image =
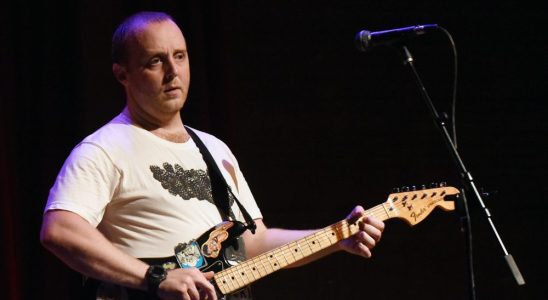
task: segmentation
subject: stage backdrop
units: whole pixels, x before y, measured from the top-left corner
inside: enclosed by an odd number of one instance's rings
[[[459,82],[456,121],[458,148],[478,185],[491,195],[485,199],[509,252],[513,254],[528,284],[518,288],[504,260],[503,254],[476,200],[469,196],[474,238],[474,261],[478,299],[541,299],[546,293],[546,245],[545,228],[547,149],[546,53],[548,40],[543,27],[547,11],[519,0],[483,1],[465,4],[461,1],[185,1],[7,1],[0,3],[1,123],[0,174],[2,190],[1,225],[2,299],[75,299],[81,278],[44,249],[39,242],[39,228],[48,191],[69,151],[83,138],[117,115],[124,106],[124,93],[111,74],[110,36],[121,19],[139,10],[162,10],[174,16],[182,27],[189,47],[191,66],[191,92],[183,113],[184,123],[219,136],[232,148],[261,208],[268,226],[291,228],[317,228],[341,220],[357,203],[369,208],[384,201],[392,188],[443,181],[461,188],[460,178],[409,72],[395,48],[381,47],[364,54],[354,49],[354,35],[362,29],[379,30],[436,22],[453,34],[459,55]],[[281,271],[253,285],[256,299],[466,299],[468,294],[464,240],[458,214],[435,211],[422,223],[412,228],[397,220],[388,221],[384,236],[370,260],[339,253],[298,269]],[[452,54],[448,38],[440,32],[432,32],[407,42],[419,72],[439,111],[451,113]]]

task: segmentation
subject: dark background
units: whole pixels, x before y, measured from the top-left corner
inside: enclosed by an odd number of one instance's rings
[[[342,219],[356,203],[368,207],[381,203],[395,186],[445,181],[454,186],[461,186],[449,155],[406,68],[395,50],[381,47],[365,54],[354,50],[353,35],[361,29],[378,30],[436,22],[451,31],[459,53],[459,80],[457,113],[458,148],[479,187],[496,194],[485,199],[504,242],[523,273],[528,284],[518,288],[503,258],[503,254],[476,200],[469,197],[473,225],[476,280],[478,299],[546,299],[546,244],[545,229],[547,146],[546,98],[548,41],[545,28],[546,10],[526,1],[395,1],[136,1],[28,2],[5,1],[0,4],[1,120],[1,253],[3,299],[75,299],[80,277],[43,249],[38,239],[43,207],[58,170],[74,145],[121,111],[125,102],[122,90],[112,77],[109,54],[111,33],[123,18],[139,10],[164,10],[175,17],[183,29],[189,46],[192,78],[191,91],[183,116],[184,123],[217,135],[232,148],[261,207],[267,225],[290,228],[318,228]],[[457,214],[435,211],[422,223],[412,228],[397,220],[389,220],[383,238],[369,261],[340,253],[298,269],[279,272],[253,285],[256,299],[346,299],[467,299],[464,243]],[[452,54],[447,38],[438,31],[408,42],[419,71],[439,111],[450,113],[452,72]]]

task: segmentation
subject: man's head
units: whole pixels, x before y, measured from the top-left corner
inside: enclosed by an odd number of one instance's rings
[[[124,86],[130,111],[137,113],[151,121],[161,121],[174,115],[181,109],[187,97],[190,78],[189,64],[186,43],[181,31],[170,16],[164,13],[154,12],[141,12],[127,18],[118,28],[113,35],[112,46],[113,72],[119,82]]]

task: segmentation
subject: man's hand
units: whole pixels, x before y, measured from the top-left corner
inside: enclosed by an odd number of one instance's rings
[[[183,269],[176,269],[168,271],[166,279],[159,284],[158,295],[161,299],[172,299],[197,300],[202,299],[215,300],[217,299],[214,286],[209,281],[214,277],[214,272],[203,273],[195,268],[187,268]]]
[[[363,222],[360,222],[360,231],[352,236],[339,242],[339,247],[347,252],[369,258],[372,256],[371,249],[379,242],[384,228],[384,223],[372,217],[365,217]],[[362,206],[356,206],[346,219],[362,216],[364,210]]]

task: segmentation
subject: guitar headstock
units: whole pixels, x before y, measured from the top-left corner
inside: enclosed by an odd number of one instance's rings
[[[406,191],[393,193],[388,196],[388,200],[383,204],[390,218],[399,218],[403,219],[412,226],[424,220],[432,211],[435,207],[439,207],[447,211],[455,210],[455,205],[453,201],[445,201],[446,196],[459,194],[459,190],[453,187],[447,186],[433,188],[410,191],[407,189]]]

